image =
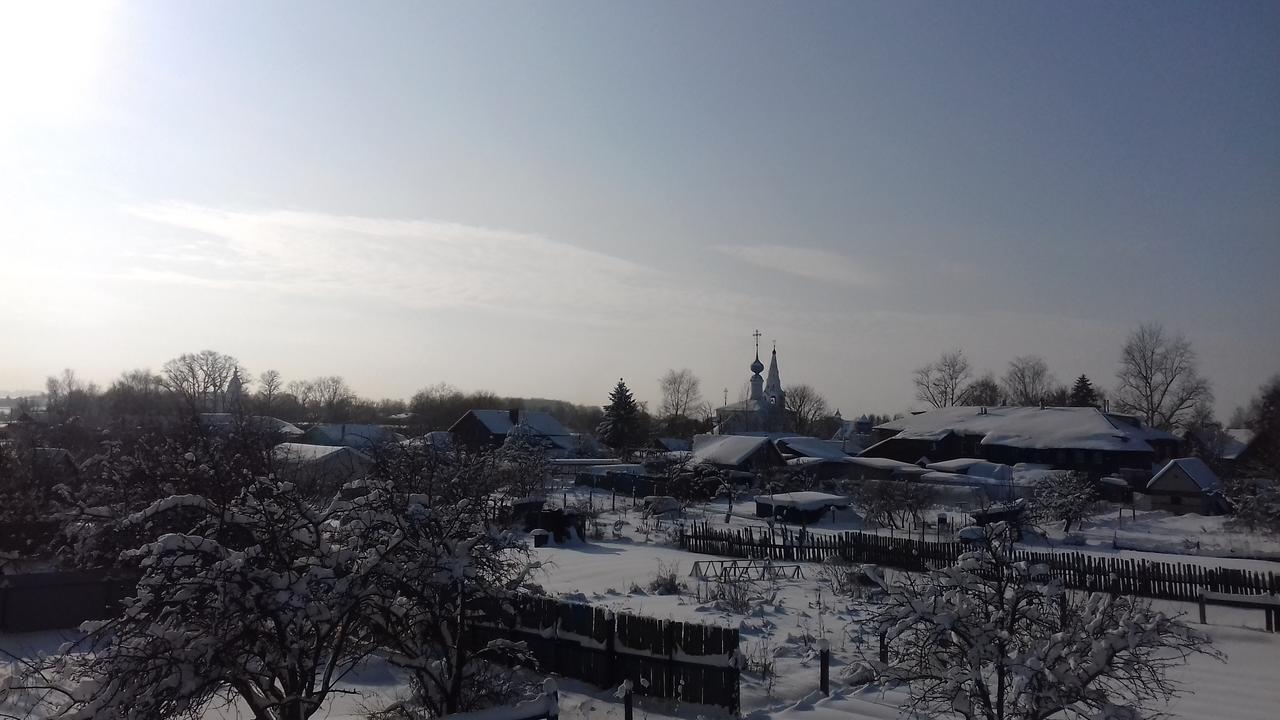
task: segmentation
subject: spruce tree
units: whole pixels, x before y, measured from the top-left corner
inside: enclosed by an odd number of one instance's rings
[[[610,403],[603,407],[604,417],[597,429],[600,441],[609,447],[624,454],[639,443],[641,427],[640,409],[622,378],[609,395]]]
[[[1087,376],[1082,374],[1075,382],[1071,391],[1069,399],[1069,405],[1075,407],[1089,407],[1098,405],[1098,398],[1097,393]]]

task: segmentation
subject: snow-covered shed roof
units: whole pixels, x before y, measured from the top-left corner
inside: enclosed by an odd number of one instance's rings
[[[1188,478],[1203,492],[1216,492],[1219,488],[1219,481],[1216,475],[1200,458],[1190,458],[1177,458],[1169,461],[1159,472],[1154,475],[1147,485],[1147,490],[1155,490],[1164,489],[1173,476],[1180,473]]]
[[[898,430],[893,439],[940,440],[951,434],[980,435],[982,444],[1035,449],[1056,449],[1060,448],[1130,452],[1151,452],[1152,448],[1146,441],[1150,430],[1113,421],[1095,407],[993,407],[955,406],[933,410],[902,418],[877,426],[878,431]]]
[[[657,437],[655,443],[659,449],[667,451],[687,451],[691,450],[692,445],[690,440],[671,437]]]
[[[803,510],[819,510],[830,506],[844,507],[850,504],[849,498],[815,491],[799,491],[769,495],[760,495],[755,498],[756,502],[761,502],[777,507],[792,507]]]
[[[852,464],[874,469],[896,471],[908,472],[916,474],[923,474],[926,470],[910,463],[895,460],[887,458],[869,457],[860,457],[852,457],[847,461]]]
[[[364,454],[353,448],[342,446],[316,445],[304,443],[286,442],[275,446],[272,451],[273,456],[277,461],[282,460],[296,462],[307,462],[320,460],[333,456],[352,454],[367,458]]]
[[[1005,486],[1008,481],[987,476],[938,471],[929,471],[919,477],[919,482],[941,485],[951,485],[975,487]]]
[[[354,447],[368,447],[384,443],[397,442],[403,438],[397,434],[378,425],[366,424],[332,423],[322,423],[313,426],[306,431],[303,438],[308,442],[325,445],[338,445]]]
[[[851,456],[842,450],[839,442],[831,442],[813,437],[799,436],[794,436],[776,439],[775,444],[780,451],[811,458],[839,461],[845,461]]]
[[[1013,476],[1012,468],[1007,465],[971,458],[959,458],[950,460],[930,463],[926,466],[932,470],[947,473],[956,473],[974,477],[980,477],[1005,482],[1011,481]]]
[[[304,434],[302,430],[288,422],[271,416],[255,415],[246,418],[246,422],[256,429],[266,432],[276,433],[290,437],[297,437]],[[201,413],[199,417],[200,424],[205,427],[219,429],[233,426],[236,421],[236,414],[225,413]]]
[[[703,434],[694,436],[691,462],[726,466],[736,466],[743,463],[762,447],[770,442],[769,437],[738,435],[712,435]]]
[[[545,436],[569,436],[569,431],[562,424],[546,411],[537,411],[519,410],[518,415],[518,420],[521,425],[527,425],[538,433]],[[471,410],[470,412],[491,432],[495,434],[507,434],[513,426],[510,410]]]

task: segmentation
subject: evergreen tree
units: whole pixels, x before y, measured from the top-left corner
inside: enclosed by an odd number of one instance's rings
[[[642,426],[639,407],[623,379],[619,380],[609,397],[610,401],[604,408],[604,417],[597,429],[600,441],[609,447],[624,454],[630,449],[636,447],[641,441]]]
[[[1069,405],[1075,407],[1085,407],[1096,406],[1098,403],[1098,395],[1091,382],[1083,373],[1075,382],[1070,393],[1069,400]]]

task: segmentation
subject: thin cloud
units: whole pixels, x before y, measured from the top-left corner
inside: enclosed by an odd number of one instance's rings
[[[155,253],[132,268],[132,278],[169,283],[183,282],[206,287],[244,287],[331,300],[359,300],[421,310],[457,307],[475,307],[521,315],[550,316],[600,323],[639,318],[657,308],[724,305],[726,300],[694,289],[650,267],[537,235],[433,220],[405,220],[335,215],[285,210],[237,211],[187,204],[161,204],[127,208],[132,215],[172,229],[198,234],[200,252]]]
[[[855,287],[883,285],[884,277],[849,256],[819,249],[784,245],[717,245],[716,250],[746,263],[770,270],[775,270],[811,280]]]

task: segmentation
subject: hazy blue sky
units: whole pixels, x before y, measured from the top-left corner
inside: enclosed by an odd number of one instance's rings
[[[811,382],[845,413],[900,410],[912,404],[910,371],[956,345],[997,375],[1012,355],[1040,353],[1063,382],[1083,372],[1110,387],[1125,333],[1147,319],[1187,333],[1216,387],[1221,413],[1244,401],[1280,362],[1280,3],[800,3],[271,2],[0,5],[0,281],[5,290],[0,389],[35,388],[64,365],[104,384],[121,371],[208,347],[236,355],[255,373],[274,366],[288,379],[340,373],[364,396],[402,396],[441,380],[466,388],[600,403],[619,375],[653,403],[662,371],[687,366],[702,378],[708,399],[736,398],[748,376],[753,328],[778,341],[783,383]]]

